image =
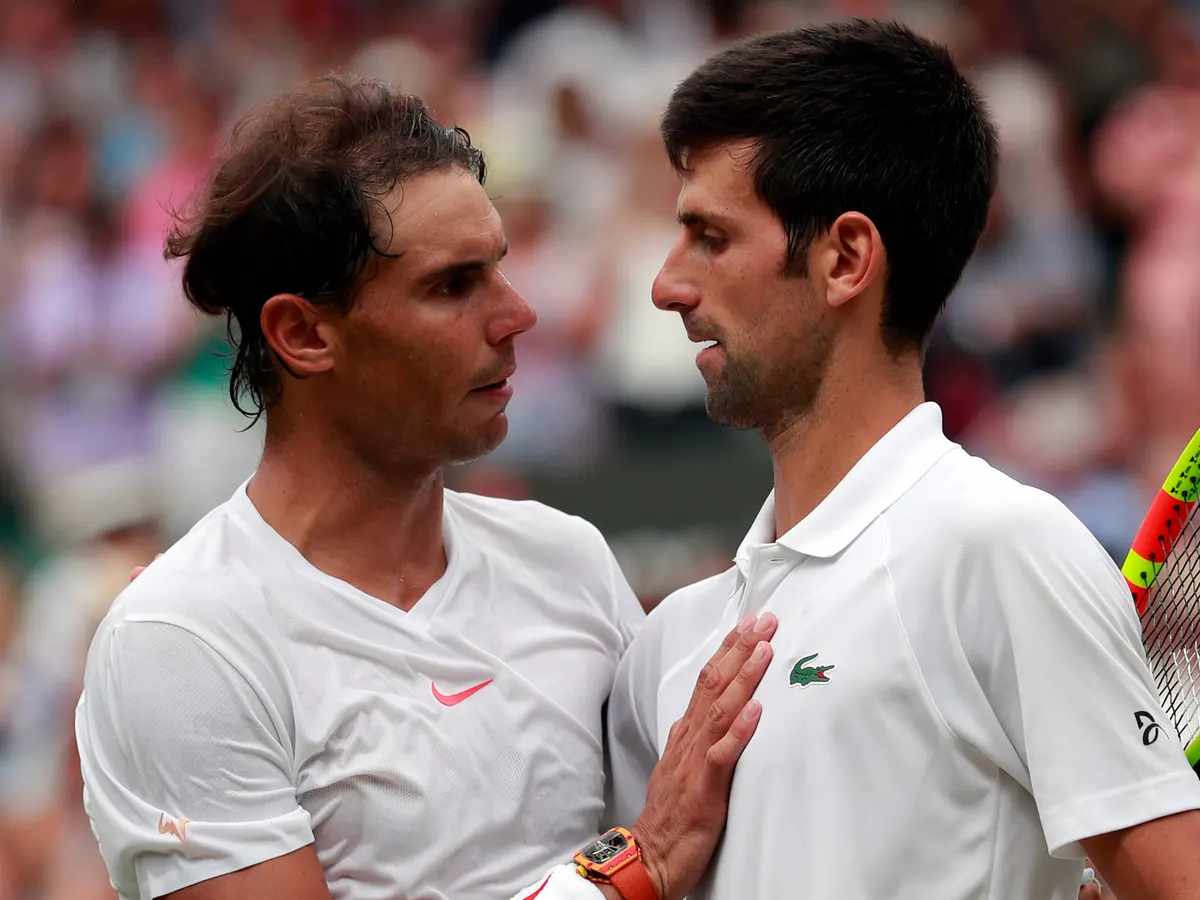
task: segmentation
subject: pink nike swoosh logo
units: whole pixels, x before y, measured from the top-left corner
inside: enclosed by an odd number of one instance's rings
[[[482,682],[457,693],[448,695],[441,693],[433,682],[431,682],[431,687],[433,695],[438,702],[447,707],[452,707],[462,702],[492,683],[492,679],[490,678]]]

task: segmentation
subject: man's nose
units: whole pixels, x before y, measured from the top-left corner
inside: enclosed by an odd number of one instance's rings
[[[500,277],[502,294],[502,311],[491,319],[488,326],[487,337],[489,344],[495,345],[532,328],[537,323],[537,313],[501,272]]]
[[[681,258],[683,250],[678,243],[664,262],[653,282],[651,292],[652,301],[656,307],[662,310],[683,313],[691,310],[699,303],[700,295],[694,280],[687,277]]]

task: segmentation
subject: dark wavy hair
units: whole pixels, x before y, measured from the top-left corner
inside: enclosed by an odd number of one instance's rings
[[[186,258],[182,279],[186,299],[205,313],[226,316],[229,338],[234,350],[228,391],[236,409],[256,421],[278,397],[282,387],[275,360],[260,328],[260,313],[266,300],[278,293],[294,293],[314,303],[349,310],[373,257],[386,256],[392,222],[381,200],[400,183],[424,173],[459,166],[484,183],[486,161],[465,130],[439,125],[420,98],[396,92],[376,81],[327,76],[300,86],[240,120],[219,157],[211,178],[188,213],[179,215],[165,245],[165,258]]]
[[[883,339],[893,352],[922,346],[982,232],[996,179],[997,135],[979,95],[960,73],[946,50],[896,23],[854,20],[754,37],[713,56],[676,88],[662,120],[661,130],[672,165],[685,172],[688,153],[733,140],[753,139],[758,148],[751,165],[757,193],[779,218],[788,238],[786,270],[804,275],[804,250],[844,212],[854,210],[869,216],[879,230],[888,254],[888,273],[882,318]]]

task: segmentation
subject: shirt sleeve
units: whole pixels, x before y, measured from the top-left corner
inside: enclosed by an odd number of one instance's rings
[[[622,640],[622,651],[626,650],[643,627],[646,617],[643,607],[625,577],[616,558],[606,544],[605,548],[607,575],[610,593],[613,599],[617,626]]]
[[[642,627],[646,619],[645,611],[623,572],[605,537],[593,524],[579,517],[570,517],[582,531],[589,560],[590,571],[594,573],[606,616],[616,630],[616,656],[623,654]]]
[[[959,563],[961,579],[956,593],[966,604],[957,624],[965,652],[984,698],[1004,737],[981,748],[1001,764],[1015,755],[1020,772],[1036,802],[1050,852],[1061,857],[1083,856],[1078,840],[1200,806],[1200,786],[1161,707],[1141,641],[1140,626],[1124,580],[1108,556],[1077,519],[1053,499],[1041,494],[1019,515],[976,533]],[[1147,734],[1145,724],[1151,720],[1161,725],[1158,736]]]
[[[632,643],[619,664],[607,709],[606,758],[611,771],[608,816],[609,824],[631,826],[641,813],[650,776],[659,756],[654,736],[656,732],[658,688],[660,678],[662,649],[659,634],[661,615],[650,615],[645,626]]]
[[[85,786],[84,802],[110,876],[122,897],[152,898],[292,852],[314,840],[308,814],[297,804],[290,753],[274,715],[240,672],[214,649],[184,628],[155,622],[125,622],[103,627],[89,654],[83,693],[76,711],[76,731]]]

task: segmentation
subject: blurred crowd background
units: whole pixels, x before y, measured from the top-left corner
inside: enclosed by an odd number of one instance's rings
[[[189,309],[160,247],[173,210],[184,206],[232,123],[250,107],[310,76],[336,70],[384,78],[426,98],[443,121],[464,125],[490,156],[490,190],[512,242],[506,272],[540,312],[540,326],[521,340],[509,439],[493,457],[450,473],[455,487],[507,496],[531,496],[593,519],[607,535],[647,607],[675,587],[724,567],[770,485],[769,463],[755,435],[719,430],[703,416],[703,387],[678,318],[652,309],[648,287],[673,237],[676,182],[657,141],[657,116],[675,83],[712,50],[746,34],[851,15],[897,18],[949,45],[988,97],[1003,140],[1002,175],[987,231],[930,346],[927,383],[953,437],[1006,470],[1063,498],[1114,555],[1121,556],[1153,491],[1200,417],[1200,3],[1157,0],[977,0],[973,2],[638,0],[440,0],[0,0],[0,697],[0,900],[112,897],[81,808],[70,721],[89,634],[136,564],[150,559],[252,472],[262,440],[227,402],[224,326]]]

